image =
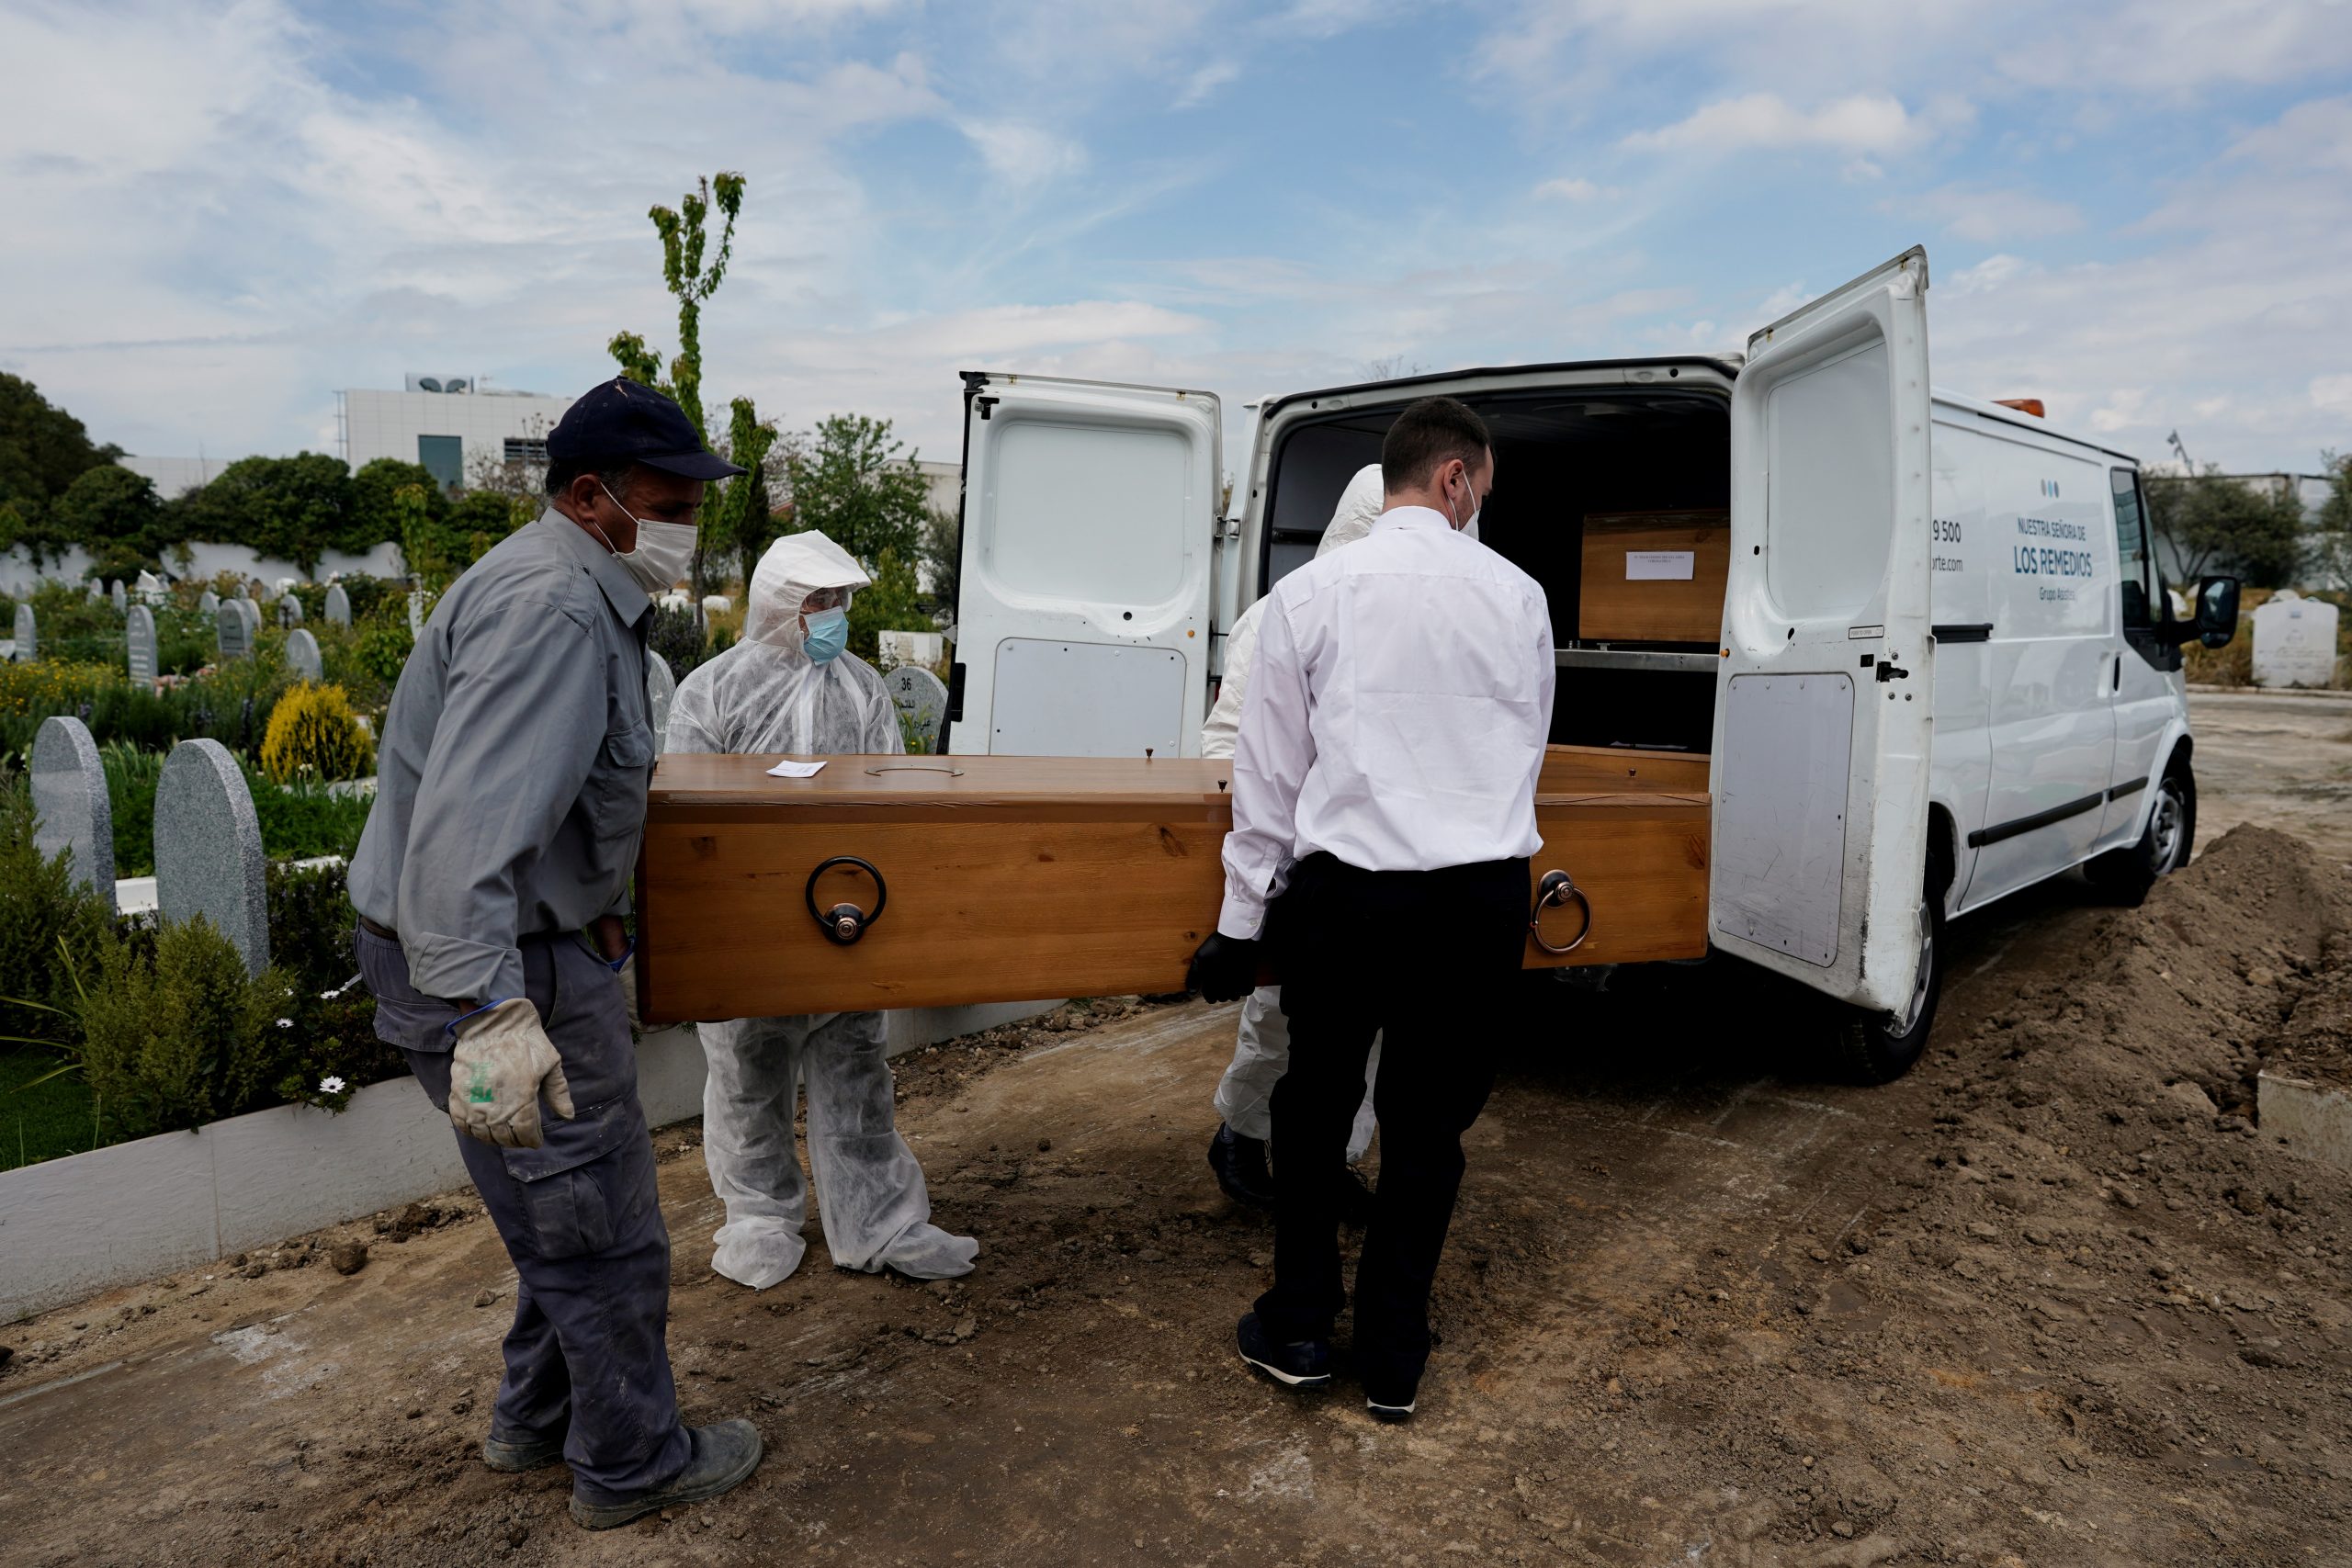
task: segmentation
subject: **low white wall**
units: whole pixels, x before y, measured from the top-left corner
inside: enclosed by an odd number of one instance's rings
[[[264,557],[248,546],[213,542],[192,542],[187,546],[193,563],[187,576],[208,580],[222,571],[232,571],[273,584],[285,578],[323,581],[330,573],[364,574],[389,579],[404,575],[405,568],[399,546],[383,543],[360,555],[334,551],[323,554],[314,577],[308,576],[292,563]],[[0,553],[0,586],[43,580],[80,585],[92,559],[79,546],[67,547],[62,556],[45,556],[43,565],[36,570],[22,546]],[[175,575],[182,575],[176,559],[167,551],[164,565]]]
[[[447,1116],[435,1110],[410,1077],[359,1089],[340,1115],[304,1106],[281,1107],[214,1122],[197,1132],[161,1134],[0,1173],[0,1322],[464,1186],[468,1179]],[[648,1033],[638,1044],[639,1093],[650,1124],[659,1127],[701,1114],[705,1070],[699,1042],[689,1025]],[[1038,1002],[902,1011],[891,1015],[891,1055],[1033,1015],[1057,1004]]]

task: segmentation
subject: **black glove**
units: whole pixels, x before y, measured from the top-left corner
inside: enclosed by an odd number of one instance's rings
[[[1259,963],[1260,942],[1213,932],[1197,949],[1188,971],[1187,988],[1197,989],[1207,1001],[1221,1003],[1238,999],[1255,989]]]

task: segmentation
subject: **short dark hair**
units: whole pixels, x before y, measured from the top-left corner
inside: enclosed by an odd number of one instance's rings
[[[1385,490],[1392,493],[1423,487],[1439,466],[1459,457],[1473,470],[1488,457],[1492,443],[1489,429],[1482,418],[1457,399],[1432,396],[1409,404],[1390,426],[1382,445],[1381,462]]]
[[[570,457],[553,460],[548,467],[544,482],[544,492],[550,497],[560,496],[582,475],[594,475],[616,501],[627,493],[640,465],[629,458]]]

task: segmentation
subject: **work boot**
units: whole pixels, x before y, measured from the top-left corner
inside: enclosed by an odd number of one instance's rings
[[[481,1452],[482,1461],[489,1469],[504,1473],[522,1473],[562,1460],[563,1437],[502,1437],[494,1427],[484,1441]]]
[[[1287,1387],[1300,1391],[1323,1387],[1331,1382],[1329,1345],[1324,1338],[1312,1338],[1283,1344],[1275,1343],[1255,1312],[1244,1315],[1238,1324],[1237,1337],[1240,1355],[1247,1364]]]
[[[761,1437],[751,1421],[740,1418],[689,1429],[691,1454],[685,1468],[667,1484],[631,1494],[603,1493],[576,1483],[569,1509],[575,1523],[590,1530],[613,1528],[669,1506],[709,1499],[729,1491],[751,1476],[764,1452]]]
[[[1221,1122],[1208,1152],[1208,1162],[1221,1189],[1236,1202],[1269,1211],[1274,1203],[1274,1183],[1267,1164],[1265,1141],[1238,1135],[1227,1124]]]

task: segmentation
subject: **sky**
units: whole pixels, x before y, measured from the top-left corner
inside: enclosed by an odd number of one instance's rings
[[[1376,366],[1431,368],[1739,348],[1751,330],[1916,243],[1930,253],[1930,348],[1939,385],[1985,397],[2041,396],[2054,421],[2158,460],[2176,429],[2194,458],[2241,471],[2315,468],[2323,448],[2352,448],[2352,0],[1903,1],[1305,0],[917,4],[917,0],[396,0],[370,5],[0,2],[0,363],[131,453],[193,457],[334,449],[334,389],[398,387],[404,372],[481,375],[493,386],[574,394],[613,372],[606,340],[632,329],[666,352],[677,330],[647,210],[723,168],[749,181],[729,271],[702,316],[706,396],[749,395],[786,431],[843,411],[887,417],[922,456],[954,458],[960,441],[959,370],[982,367],[1187,386],[1245,400],[1362,379]]]

